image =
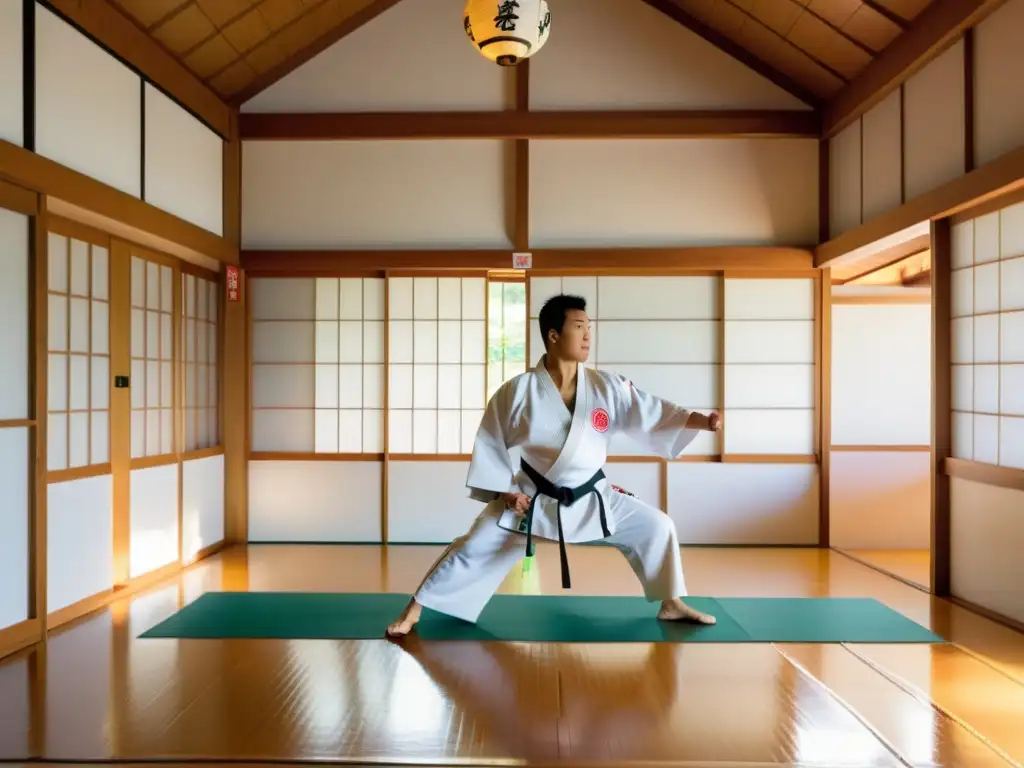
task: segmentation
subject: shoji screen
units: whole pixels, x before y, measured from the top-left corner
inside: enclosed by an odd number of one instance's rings
[[[181,431],[182,449],[182,553],[186,563],[204,549],[222,540],[224,536],[224,458],[221,443],[220,412],[220,283],[218,275],[187,265],[182,265],[180,312],[181,343],[178,367],[182,376],[181,411],[184,426]]]
[[[4,498],[0,508],[0,646],[3,651],[3,630],[29,618],[30,541],[29,477],[33,467],[30,457],[30,429],[27,423],[31,415],[29,391],[30,371],[30,289],[29,216],[0,207],[0,322],[4,330],[0,337],[0,484]]]
[[[480,507],[466,498],[465,476],[473,443],[486,402],[487,318],[488,289],[485,277],[396,276],[388,280],[388,399],[389,403],[388,536],[394,542],[447,541],[464,530]],[[437,497],[436,511],[425,517],[421,499],[426,487]]]
[[[815,454],[815,283],[813,279],[731,278],[725,280],[725,406],[727,410],[724,434],[726,449],[731,454],[780,454],[810,456]]]
[[[180,331],[175,330],[176,318],[180,316],[180,293],[175,286],[180,277],[178,265],[174,259],[134,246],[128,246],[130,257],[131,349],[131,409],[130,438],[132,463],[130,486],[130,576],[134,577],[175,562],[178,558],[179,531],[178,502],[180,431],[176,428],[175,361],[182,359]]]
[[[51,217],[47,248],[48,269],[47,452],[47,554],[47,609],[56,611],[113,586],[113,486],[110,443],[110,336],[110,239],[102,232]]]
[[[252,439],[253,459],[250,463],[250,541],[380,541],[383,434],[384,278],[257,278],[251,279]]]
[[[381,453],[384,449],[384,365],[385,361],[384,328],[384,280],[374,278],[320,278],[316,280],[315,369],[315,414],[314,435],[315,451],[319,453]]]
[[[952,281],[952,347],[953,457],[1024,470],[1024,203],[1020,203],[953,226]]]
[[[219,444],[218,395],[218,284],[215,280],[191,274],[182,274],[181,279],[183,294],[183,350],[182,367],[184,386],[184,450],[189,451],[206,448]]]
[[[469,453],[485,405],[486,383],[486,282],[484,278],[397,277],[389,280],[389,453],[444,454]]]
[[[669,505],[683,541],[697,543],[766,544],[807,544],[816,542],[819,505],[816,455],[816,289],[814,272],[799,276],[736,273],[726,273],[723,287],[723,381],[724,403],[721,463],[708,465],[676,464],[669,466]]]
[[[1024,545],[1022,474],[1024,467],[1024,203],[1018,202],[952,226],[951,269],[952,457],[964,465],[951,471],[950,484],[951,533],[951,586],[953,594],[1019,621],[1024,621],[1024,565],[1019,553]]]

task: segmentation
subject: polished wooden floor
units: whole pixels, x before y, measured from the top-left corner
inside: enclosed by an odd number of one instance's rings
[[[135,638],[205,590],[410,591],[439,550],[433,547],[396,547],[258,546],[227,550],[145,594],[130,597],[55,634],[46,647],[0,663],[0,760],[140,761],[144,760],[343,761],[358,764],[664,764],[702,766],[1006,766],[1024,763],[1024,635],[924,593],[836,552],[807,549],[684,549],[684,564],[691,593],[721,596],[873,596],[952,641],[942,646],[713,644],[544,645],[357,641],[183,641]],[[575,547],[571,553],[574,581],[585,594],[639,594],[626,560],[613,550]],[[502,590],[559,593],[557,550],[545,544],[529,574],[512,573]]]
[[[929,550],[874,550],[852,549],[842,551],[846,554],[868,565],[893,575],[899,578],[927,589],[931,582],[931,557]]]

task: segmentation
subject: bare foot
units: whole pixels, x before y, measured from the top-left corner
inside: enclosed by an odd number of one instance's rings
[[[387,633],[389,636],[396,637],[407,635],[413,628],[415,624],[419,621],[422,609],[421,605],[412,598],[398,619],[387,628]]]
[[[679,597],[674,599],[662,602],[662,606],[657,616],[658,620],[677,621],[684,621],[698,623],[708,625],[713,625],[717,623],[716,617],[698,611],[685,604]]]

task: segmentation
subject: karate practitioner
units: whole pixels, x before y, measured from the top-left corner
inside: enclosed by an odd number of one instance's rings
[[[695,413],[637,389],[624,377],[585,367],[590,347],[590,331],[584,298],[559,294],[545,302],[538,319],[546,351],[534,369],[504,382],[488,403],[476,436],[467,482],[471,498],[488,503],[467,533],[452,542],[428,573],[400,617],[386,631],[396,637],[410,633],[424,607],[474,623],[509,571],[526,554],[533,555],[533,537],[559,541],[563,588],[571,586],[565,543],[604,541],[623,552],[638,578],[649,601],[662,601],[657,619],[715,624],[715,617],[694,610],[681,599],[686,593],[676,526],[667,515],[631,496],[613,490],[603,472],[610,436],[618,431],[631,437],[664,458],[676,459],[701,431],[718,431],[720,415]],[[509,452],[516,448],[522,457],[518,468],[513,465]]]

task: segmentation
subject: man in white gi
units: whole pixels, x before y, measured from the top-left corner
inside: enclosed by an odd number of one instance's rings
[[[611,433],[624,433],[665,458],[676,459],[701,431],[718,431],[721,422],[717,412],[704,416],[639,390],[624,378],[582,366],[589,356],[590,333],[584,298],[560,295],[547,300],[538,319],[547,351],[535,368],[504,383],[489,401],[477,433],[466,485],[472,498],[488,503],[467,534],[455,540],[431,568],[401,616],[387,630],[392,637],[408,634],[417,622],[424,607],[474,623],[513,565],[526,554],[533,555],[533,537],[559,541],[564,589],[571,587],[565,543],[604,541],[623,552],[640,581],[648,601],[661,601],[658,619],[715,624],[715,618],[692,609],[680,597],[686,594],[676,527],[666,514],[610,487],[602,471]],[[511,462],[510,449],[518,449],[521,456],[518,472]]]

